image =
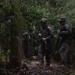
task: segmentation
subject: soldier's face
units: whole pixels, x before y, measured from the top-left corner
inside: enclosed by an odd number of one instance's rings
[[[45,22],[41,22],[41,25],[44,30],[46,27],[46,23]]]
[[[59,21],[60,25],[65,25],[65,21]]]

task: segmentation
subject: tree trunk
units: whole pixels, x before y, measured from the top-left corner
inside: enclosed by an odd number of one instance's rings
[[[16,30],[17,28],[17,26],[15,22],[15,17],[14,16],[16,15],[12,14],[11,19],[11,31],[10,29],[11,33],[11,43],[10,54],[10,58],[9,56],[10,64],[13,66],[11,67],[16,67],[20,65],[20,62],[18,56],[19,56],[18,53],[18,30]]]
[[[20,37],[18,41],[18,52],[19,58],[21,62],[25,60],[25,58],[23,48],[23,44],[22,37]]]

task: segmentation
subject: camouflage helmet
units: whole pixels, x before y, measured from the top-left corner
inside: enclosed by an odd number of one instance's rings
[[[65,17],[61,17],[57,20],[60,22],[65,22],[66,20],[66,18]]]
[[[47,19],[46,18],[42,18],[41,21],[42,22],[47,23]]]

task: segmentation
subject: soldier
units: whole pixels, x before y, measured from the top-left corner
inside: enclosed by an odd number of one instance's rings
[[[27,59],[32,59],[33,53],[34,53],[33,48],[33,41],[31,35],[28,34],[28,32],[24,32],[26,33],[23,33],[23,46],[24,54]]]
[[[51,46],[51,38],[53,38],[52,29],[51,28],[47,26],[47,22],[46,18],[42,18],[41,23],[41,25],[39,35],[40,40],[40,44],[39,48],[40,46],[39,53],[41,60],[41,64],[44,64],[44,56],[45,54],[46,65],[49,66],[51,62],[50,60],[51,56],[52,49]]]
[[[23,44],[24,56],[28,59],[29,58],[28,51],[28,33],[26,32],[24,33],[23,34]]]
[[[66,24],[66,18],[63,18],[63,17],[58,20],[60,25],[60,30],[58,34],[58,39],[56,44],[58,45],[60,41],[60,47],[59,51],[61,60],[61,64],[66,65],[70,66],[69,65],[71,64],[71,52],[70,48],[71,44],[71,39],[72,35],[68,24]]]

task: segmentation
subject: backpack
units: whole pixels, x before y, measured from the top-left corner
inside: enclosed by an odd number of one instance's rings
[[[72,37],[75,41],[75,26],[72,26]]]
[[[47,27],[47,31],[50,35],[51,33],[51,36],[55,37],[53,36],[54,34],[52,27]]]
[[[59,36],[64,37],[62,38],[66,39],[70,38],[72,34],[70,29],[69,25],[65,25],[65,26],[61,28],[61,30],[59,34]],[[67,33],[62,33],[63,31],[67,31]]]

